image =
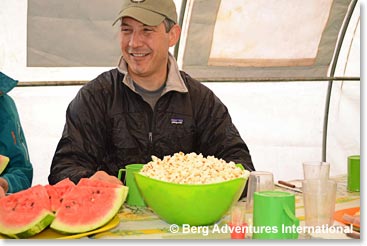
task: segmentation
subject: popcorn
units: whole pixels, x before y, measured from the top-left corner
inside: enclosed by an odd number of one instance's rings
[[[201,154],[192,153],[186,154],[180,152],[175,154],[172,156],[164,156],[163,161],[155,156],[152,156],[152,160],[141,169],[140,173],[151,178],[173,183],[184,184],[204,184],[217,183],[238,178],[248,178],[250,172],[247,170],[243,170],[240,168],[232,161],[228,163],[222,159],[218,159],[213,156],[209,156],[206,158]]]

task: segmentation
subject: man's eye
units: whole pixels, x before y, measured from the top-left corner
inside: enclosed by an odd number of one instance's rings
[[[131,29],[127,28],[121,28],[121,32],[125,32],[126,33],[131,32]]]
[[[151,32],[154,31],[150,28],[144,28],[144,32]]]

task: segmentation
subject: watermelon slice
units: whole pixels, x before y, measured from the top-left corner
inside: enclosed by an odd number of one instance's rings
[[[54,219],[54,214],[51,212],[49,198],[45,187],[41,185],[37,185],[28,189],[6,196],[0,199],[0,233],[12,238],[26,238],[34,235],[45,229]]]
[[[101,187],[118,188],[122,186],[123,185],[113,183],[100,180],[93,179],[87,178],[81,178],[78,183],[77,185],[80,186],[84,186]]]
[[[0,174],[4,171],[7,166],[9,162],[9,158],[6,156],[0,155]]]
[[[51,228],[60,232],[68,234],[81,233],[96,229],[108,223],[118,212],[125,200],[128,192],[128,187],[120,185],[118,185],[118,188],[113,187],[109,187],[86,185],[87,181],[91,184],[96,185],[96,182],[105,182],[99,181],[87,180],[79,184],[64,196],[60,207],[56,213],[56,216],[50,226]]]
[[[46,185],[45,187],[49,196],[50,201],[51,205],[51,211],[56,212],[60,206],[62,202],[63,198],[63,196],[73,189],[76,185],[68,178],[62,180],[54,185]]]

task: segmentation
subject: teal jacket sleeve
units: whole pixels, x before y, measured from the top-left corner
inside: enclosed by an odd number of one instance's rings
[[[28,188],[32,185],[33,173],[33,167],[30,161],[28,149],[16,106],[11,97],[6,94],[0,96],[0,154],[9,157],[10,161],[7,167],[0,176],[8,181],[9,187],[8,193],[14,193]]]

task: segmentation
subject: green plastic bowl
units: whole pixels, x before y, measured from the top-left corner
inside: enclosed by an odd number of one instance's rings
[[[136,182],[140,192],[144,199],[146,204],[162,219],[168,223],[180,225],[187,224],[193,226],[214,224],[224,216],[234,203],[238,201],[246,185],[247,178],[239,178],[218,183],[208,184],[176,184],[150,178],[137,172],[138,173],[134,173]]]

